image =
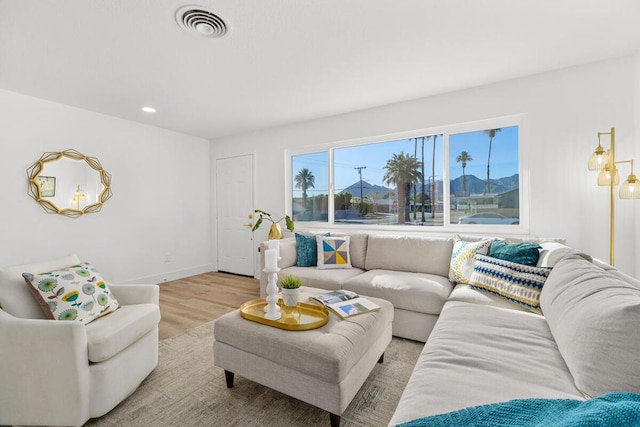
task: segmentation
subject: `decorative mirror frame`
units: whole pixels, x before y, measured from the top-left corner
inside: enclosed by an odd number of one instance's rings
[[[63,215],[68,217],[75,218],[87,213],[94,213],[100,211],[103,205],[113,194],[110,187],[111,183],[111,175],[105,171],[97,158],[86,156],[73,149],[69,149],[61,152],[45,152],[38,161],[33,164],[27,169],[28,183],[27,193],[39,203],[46,212],[50,213]],[[44,199],[41,194],[41,188],[37,181],[40,174],[44,167],[45,163],[54,161],[64,157],[79,161],[85,161],[90,167],[98,172],[103,186],[103,189],[96,203],[88,205],[82,209],[73,209],[67,208],[61,209],[51,202]]]

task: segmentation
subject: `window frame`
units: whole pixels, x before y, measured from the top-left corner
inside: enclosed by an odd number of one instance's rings
[[[313,229],[328,229],[343,230],[347,228],[360,231],[383,231],[444,233],[491,234],[528,234],[530,221],[529,199],[530,195],[529,168],[528,164],[529,150],[526,135],[526,114],[514,115],[455,124],[339,141],[308,146],[285,149],[285,210],[290,216],[292,212],[293,177],[292,172],[292,158],[297,155],[312,154],[322,152],[328,152],[328,209],[327,222],[317,221],[305,221],[298,224],[304,224],[304,228]],[[391,224],[380,225],[335,223],[334,153],[334,149],[393,141],[436,134],[442,135],[443,151],[442,165],[443,169],[443,226],[433,226],[397,225]],[[519,202],[519,225],[490,224],[450,224],[450,185],[451,173],[449,135],[512,126],[518,126]]]

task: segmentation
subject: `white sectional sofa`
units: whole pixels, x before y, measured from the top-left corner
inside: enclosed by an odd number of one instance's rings
[[[640,392],[640,282],[612,267],[553,240],[539,240],[542,247],[538,265],[552,267],[540,296],[540,315],[500,297],[449,281],[449,264],[454,243],[453,239],[352,234],[350,246],[352,269],[322,270],[312,267],[296,267],[296,243],[294,238],[281,240],[280,275],[291,274],[301,277],[308,286],[329,289],[345,289],[389,300],[394,306],[393,335],[427,342],[390,423],[394,425],[474,406],[527,398],[564,399],[585,400],[615,391]],[[261,281],[262,293],[266,282],[264,276]]]

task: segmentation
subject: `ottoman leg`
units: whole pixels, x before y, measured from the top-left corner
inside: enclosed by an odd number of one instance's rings
[[[330,423],[331,427],[339,427],[341,418],[340,416],[332,413],[330,413]]]
[[[384,361],[384,352],[380,357],[377,363],[378,363],[382,364]]]
[[[225,376],[227,388],[231,388],[233,387],[234,379],[234,373],[229,371],[225,370]]]

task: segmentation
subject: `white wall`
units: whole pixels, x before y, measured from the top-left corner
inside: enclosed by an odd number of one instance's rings
[[[43,260],[75,252],[84,260],[92,262],[107,280],[118,282],[128,281],[159,282],[211,270],[210,143],[206,140],[38,99],[0,89],[0,138],[2,149],[0,157],[0,184],[2,199],[0,214],[0,266]],[[105,169],[112,174],[113,197],[107,201],[100,212],[73,219],[45,212],[27,193],[26,169],[46,151],[61,151],[70,148],[99,159]],[[173,258],[172,262],[164,262],[168,252]]]
[[[634,57],[626,57],[481,87],[273,129],[265,131],[213,140],[212,159],[244,154],[253,153],[256,159],[255,207],[281,213],[284,207],[284,149],[319,144],[523,113],[527,115],[523,141],[528,145],[530,171],[522,171],[530,174],[531,190],[530,234],[534,235],[565,237],[568,244],[581,249],[603,260],[608,260],[608,231],[609,215],[607,190],[595,185],[596,175],[586,169],[587,159],[597,144],[597,132],[616,126],[618,158],[631,158],[634,150],[633,138],[637,124],[634,120]],[[635,265],[636,254],[640,253],[633,240],[637,234],[635,218],[640,210],[637,202],[617,201],[617,251],[616,264],[621,270],[636,276],[640,275]],[[256,235],[256,243],[264,238],[265,231]]]
[[[635,123],[634,153],[633,157],[635,161],[634,168],[635,175],[640,177],[640,51],[638,51],[635,56],[634,79],[634,104],[633,115]],[[635,226],[635,255],[636,261],[640,256],[640,224],[639,217],[640,207],[636,207],[634,222]],[[640,264],[636,262],[636,268],[635,273],[636,277],[640,277]],[[640,203],[640,200],[633,202],[636,204]]]

